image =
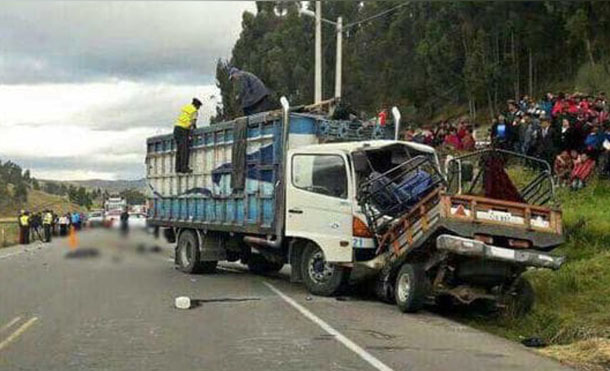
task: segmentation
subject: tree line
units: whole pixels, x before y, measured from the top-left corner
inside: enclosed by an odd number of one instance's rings
[[[473,119],[479,116],[489,117],[504,109],[506,99],[516,99],[523,95],[538,96],[549,90],[578,89],[593,93],[610,86],[610,2],[580,1],[507,2],[399,2],[395,1],[365,2],[323,2],[323,18],[334,20],[341,15],[345,23],[356,22],[389,10],[386,14],[350,28],[344,32],[343,69],[343,101],[360,111],[373,115],[380,108],[396,105],[417,118],[429,118],[452,106],[465,107]],[[294,105],[313,103],[314,63],[314,19],[299,15],[300,2],[257,2],[257,14],[246,11],[242,16],[242,31],[234,46],[229,60],[217,60],[216,80],[222,96],[214,121],[225,120],[241,115],[235,96],[235,88],[228,79],[228,66],[234,66],[258,75],[274,93],[276,99],[285,94]],[[335,42],[336,36],[334,26],[323,24],[323,96],[330,99],[334,91]],[[313,1],[306,5],[313,9]]]

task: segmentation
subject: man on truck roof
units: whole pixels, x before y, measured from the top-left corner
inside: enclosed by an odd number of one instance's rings
[[[197,98],[193,98],[191,103],[183,106],[180,114],[174,125],[174,138],[176,143],[175,173],[191,173],[192,171],[189,167],[189,139],[191,131],[196,128],[196,123],[198,115],[198,111],[202,104]]]
[[[249,72],[243,71],[235,67],[231,67],[229,71],[229,79],[238,82],[238,94],[237,98],[245,115],[251,115],[256,113],[268,111],[274,108],[272,103],[269,98],[271,92],[257,76]]]

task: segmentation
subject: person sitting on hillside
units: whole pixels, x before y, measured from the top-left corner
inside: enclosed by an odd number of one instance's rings
[[[592,173],[595,167],[595,160],[592,159],[588,153],[582,153],[579,157],[575,163],[572,172],[570,180],[571,180],[571,186],[572,190],[577,190],[582,188],[586,185],[586,181]]]
[[[274,106],[270,99],[271,92],[259,78],[252,73],[240,70],[235,67],[231,67],[229,71],[229,79],[239,83],[237,88],[238,94],[237,98],[245,115],[251,115],[256,113],[268,111],[274,109]]]
[[[462,148],[462,144],[459,137],[457,133],[457,129],[455,127],[451,127],[449,130],[449,134],[445,136],[445,144],[450,146],[455,150],[461,150]]]
[[[563,150],[555,159],[554,164],[554,172],[559,186],[564,186],[568,184],[570,179],[571,173],[573,169],[574,164],[572,158],[570,154],[567,150]]]
[[[462,148],[462,150],[467,151],[474,151],[475,149],[476,144],[475,140],[473,136],[473,132],[471,127],[467,127],[465,130],[465,133],[461,140]]]

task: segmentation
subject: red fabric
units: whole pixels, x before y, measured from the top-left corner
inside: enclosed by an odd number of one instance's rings
[[[462,149],[468,151],[473,151],[475,148],[475,141],[471,134],[468,134],[468,133],[463,137],[462,142]]]
[[[467,133],[467,131],[464,127],[460,127],[458,130],[457,134],[460,139],[463,139]]]
[[[387,117],[387,113],[385,111],[381,111],[378,115],[379,125],[381,126],[385,126],[386,124]]]
[[[574,167],[572,173],[572,179],[579,179],[585,181],[591,174],[595,166],[595,161],[592,159],[587,159],[586,161],[577,163]]]
[[[484,185],[485,197],[496,199],[523,203],[524,201],[517,189],[504,169],[504,161],[498,156],[491,156],[486,160],[484,176]]]
[[[445,143],[455,147],[453,148],[458,150],[462,148],[461,142],[457,134],[450,134],[445,137]]]
[[[578,114],[579,110],[579,108],[577,104],[573,101],[569,101],[568,103],[567,112],[573,115],[574,115]]]
[[[557,100],[552,109],[552,116],[556,116],[562,113],[563,105],[563,101],[559,100]]]

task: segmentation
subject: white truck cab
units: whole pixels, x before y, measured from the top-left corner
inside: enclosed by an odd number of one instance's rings
[[[394,162],[403,161],[405,156],[427,155],[433,158],[438,167],[438,160],[435,150],[431,147],[417,143],[389,140],[374,140],[376,141],[353,142],[314,145],[297,148],[288,151],[286,172],[288,181],[286,183],[286,224],[285,231],[286,237],[307,239],[316,244],[323,251],[326,262],[337,263],[352,263],[356,255],[354,249],[375,249],[373,237],[367,226],[367,221],[358,203],[358,188],[361,175],[357,173],[352,157],[353,153],[366,151],[385,153],[388,161],[392,163],[392,157],[400,154],[401,158],[396,158]]]

